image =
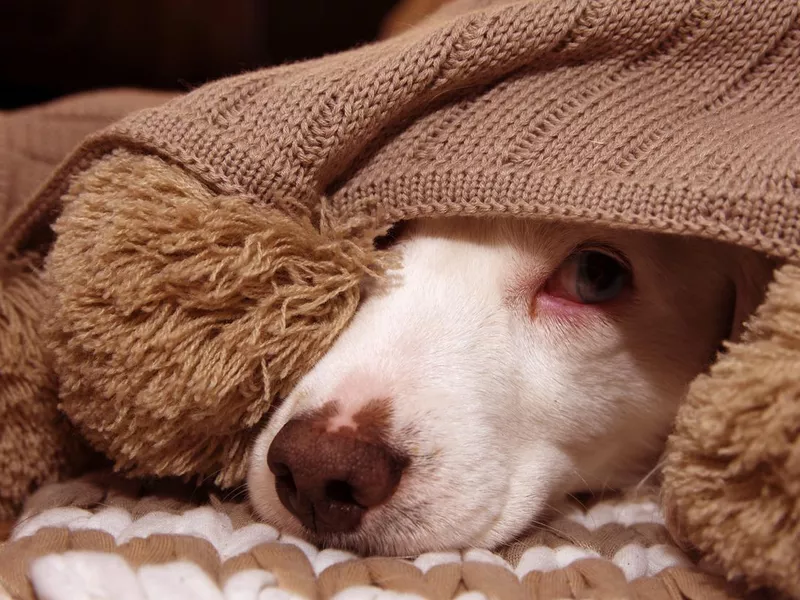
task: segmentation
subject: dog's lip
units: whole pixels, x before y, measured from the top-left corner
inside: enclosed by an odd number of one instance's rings
[[[507,486],[494,496],[490,506],[477,507],[458,518],[457,523],[480,526],[475,530],[462,529],[455,538],[448,536],[443,540],[441,533],[452,532],[452,526],[445,530],[434,531],[427,527],[433,523],[426,523],[422,527],[419,521],[426,521],[430,513],[425,506],[431,499],[400,507],[392,500],[367,511],[362,515],[360,526],[353,532],[338,532],[324,528],[313,529],[288,511],[281,501],[276,497],[276,504],[283,515],[281,519],[288,532],[321,547],[339,549],[360,555],[377,553],[400,557],[415,557],[426,553],[447,551],[456,548],[492,548],[504,542],[498,536],[498,525],[502,524],[504,508],[509,500],[509,490]],[[421,514],[421,520],[404,519],[404,515]],[[410,531],[424,532],[422,544]],[[402,495],[403,491],[398,487],[397,495]]]
[[[432,535],[428,544],[421,546],[419,544],[409,545],[405,543],[410,537],[393,538],[390,545],[394,548],[391,555],[398,556],[415,557],[422,554],[447,551],[456,548],[468,549],[475,548],[490,548],[487,542],[503,518],[503,507],[508,502],[504,493],[502,503],[495,505],[495,509],[487,508],[475,509],[474,513],[458,520],[462,523],[473,523],[487,519],[477,532],[463,532],[464,536],[458,541],[442,542],[439,535]],[[398,529],[393,526],[392,507],[381,505],[363,515],[361,525],[356,531],[344,533],[326,532],[315,532],[302,525],[305,532],[315,541],[328,547],[340,548],[361,553],[377,546],[387,547],[367,541],[373,529],[383,529],[388,524],[392,530]],[[403,507],[403,513],[414,512],[415,507]],[[420,504],[417,508],[424,506]]]

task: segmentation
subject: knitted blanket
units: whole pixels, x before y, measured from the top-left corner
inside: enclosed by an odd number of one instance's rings
[[[10,225],[4,244],[12,248],[41,225],[41,215],[58,202],[71,174],[118,146],[146,150],[174,161],[222,194],[241,195],[267,205],[287,196],[316,210],[325,198],[330,217],[342,220],[376,214],[385,222],[437,214],[489,214],[589,220],[683,234],[690,233],[743,244],[781,256],[794,256],[800,239],[795,213],[797,192],[795,111],[798,9],[792,0],[771,0],[765,3],[674,0],[540,0],[529,2],[463,0],[446,5],[438,14],[403,35],[334,56],[252,73],[211,83],[158,109],[137,113],[89,140],[42,193]]]
[[[174,95],[164,92],[119,89],[95,93],[79,94],[43,105],[10,112],[0,112],[0,224],[4,229],[16,210],[34,195],[37,190],[48,178],[65,157],[87,136],[135,111],[163,103]]]

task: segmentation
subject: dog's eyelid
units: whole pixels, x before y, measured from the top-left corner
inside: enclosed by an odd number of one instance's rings
[[[632,272],[632,265],[625,253],[609,243],[593,240],[588,240],[579,244],[572,250],[568,256],[571,256],[577,252],[590,251],[597,251],[608,255],[620,262],[629,272]]]

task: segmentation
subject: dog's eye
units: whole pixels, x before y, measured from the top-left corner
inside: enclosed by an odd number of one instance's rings
[[[547,283],[546,289],[549,294],[583,304],[597,304],[615,299],[629,285],[631,277],[630,270],[623,261],[606,250],[594,249],[581,249],[569,256]]]

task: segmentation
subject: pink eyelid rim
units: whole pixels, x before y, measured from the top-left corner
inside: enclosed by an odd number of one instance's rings
[[[508,288],[505,297],[506,304],[510,307],[522,305],[527,306],[527,311],[532,317],[536,318],[542,309],[557,316],[576,317],[598,313],[605,313],[618,302],[614,300],[600,304],[583,304],[571,301],[567,299],[547,294],[544,290],[547,283],[558,271],[570,256],[580,251],[593,250],[607,254],[620,262],[632,273],[631,263],[624,254],[609,245],[599,242],[594,242],[590,240],[575,246],[558,262],[554,268],[545,269],[541,268],[528,270],[525,265],[520,265],[519,271],[513,282]],[[633,278],[631,278],[631,291],[634,291]]]

